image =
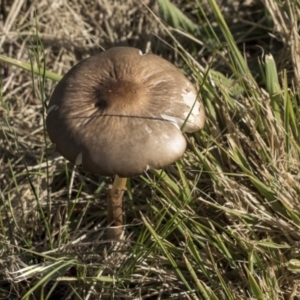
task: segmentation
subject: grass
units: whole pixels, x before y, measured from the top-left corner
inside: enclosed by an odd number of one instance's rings
[[[295,0],[280,1],[262,0],[247,1],[237,7],[234,1],[227,4],[217,0],[199,1],[158,1],[158,5],[132,0],[125,4],[102,1],[98,3],[77,1],[71,6],[66,2],[59,6],[42,1],[20,1],[12,1],[13,11],[6,2],[1,9],[1,25],[6,33],[1,35],[0,150],[0,297],[10,299],[281,299],[300,299],[299,281],[300,271],[299,155],[299,93],[297,21],[299,17],[299,3]],[[57,153],[49,141],[45,128],[45,113],[48,100],[56,81],[77,61],[98,51],[116,45],[129,45],[160,54],[180,67],[197,85],[206,108],[207,120],[205,130],[187,136],[188,148],[182,159],[163,171],[156,170],[130,180],[125,200],[127,240],[116,248],[105,237],[106,195],[111,179],[88,174],[79,168],[74,168]]]

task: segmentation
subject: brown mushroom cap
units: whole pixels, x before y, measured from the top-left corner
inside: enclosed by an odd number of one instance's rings
[[[67,159],[76,164],[82,164],[85,170],[97,174],[109,176],[116,175],[123,177],[128,177],[141,174],[149,168],[161,169],[179,159],[184,153],[186,146],[186,141],[181,131],[191,132],[201,129],[204,124],[205,118],[203,106],[197,99],[197,92],[189,80],[173,65],[159,56],[151,54],[143,55],[139,49],[124,47],[116,47],[83,60],[73,67],[69,71],[57,85],[50,99],[46,123],[49,136],[52,142],[56,144],[57,150]]]

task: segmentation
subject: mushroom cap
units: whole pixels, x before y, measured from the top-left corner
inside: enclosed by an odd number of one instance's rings
[[[83,60],[69,70],[56,87],[51,96],[48,108],[46,123],[49,136],[52,142],[56,144],[57,151],[74,164],[81,164],[86,171],[105,176],[118,175],[123,178],[141,174],[149,168],[161,169],[179,159],[183,154],[186,148],[186,141],[182,132],[192,132],[200,129],[204,126],[205,118],[203,105],[197,98],[197,92],[189,80],[173,65],[159,56],[152,54],[144,54],[138,49],[126,47],[116,47]]]

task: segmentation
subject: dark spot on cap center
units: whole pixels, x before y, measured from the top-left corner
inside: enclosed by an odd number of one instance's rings
[[[96,88],[93,92],[94,106],[99,112],[107,114],[118,114],[122,115],[126,114],[128,115],[135,114],[139,113],[140,108],[144,109],[148,99],[145,99],[146,93],[145,88],[143,85],[132,80],[116,79],[118,80],[110,80],[102,81]]]
[[[95,107],[99,109],[104,110],[107,108],[108,104],[106,100],[102,99],[98,100],[94,105]]]

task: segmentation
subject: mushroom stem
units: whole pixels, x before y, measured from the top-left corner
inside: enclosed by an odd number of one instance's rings
[[[123,196],[125,189],[126,191],[126,186],[127,178],[122,178],[117,175],[116,174],[113,185],[111,189],[108,193],[107,202],[107,220],[110,227],[108,229],[108,237],[111,239],[120,239],[123,232]]]

